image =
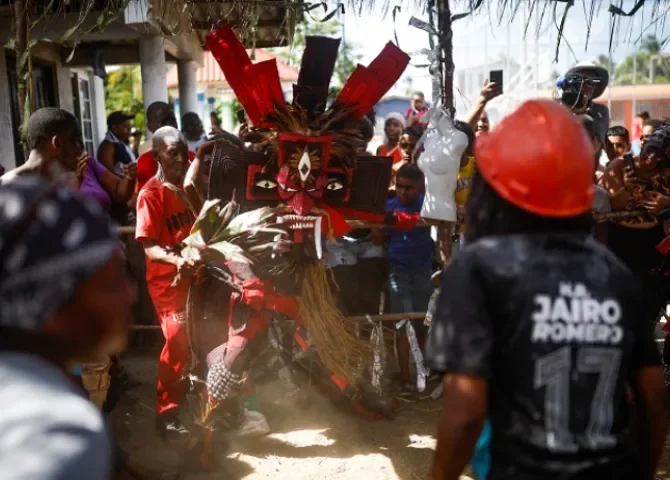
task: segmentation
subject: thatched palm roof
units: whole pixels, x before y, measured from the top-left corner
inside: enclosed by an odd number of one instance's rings
[[[315,0],[145,0],[158,19],[156,27],[165,35],[172,35],[186,31],[195,31],[203,33],[223,23],[233,24],[248,45],[258,41],[262,47],[271,43],[286,44],[290,39],[294,25],[306,13],[317,19],[325,17],[339,9],[357,13],[375,11],[390,17],[398,7],[418,15],[448,0],[330,0],[326,2]],[[539,15],[542,25],[553,25],[561,33],[567,11],[574,9],[583,10],[587,25],[585,38],[588,43],[591,22],[597,15],[611,15],[613,20],[610,35],[612,41],[620,39],[619,32],[627,16],[642,16],[645,25],[655,28],[663,26],[665,18],[670,10],[670,3],[666,0],[449,0],[454,21],[472,14],[486,14],[501,23],[508,22],[525,14],[529,23]],[[97,15],[96,28],[103,28],[112,21],[130,4],[130,0],[22,0],[28,7],[32,21],[39,16],[58,20],[65,13],[80,12],[82,16]],[[0,9],[7,9],[19,0],[0,0]],[[73,31],[68,40],[74,40],[78,32]],[[269,34],[282,37],[269,40]],[[281,23],[283,28],[276,29],[277,22]],[[536,34],[530,30],[529,35]]]

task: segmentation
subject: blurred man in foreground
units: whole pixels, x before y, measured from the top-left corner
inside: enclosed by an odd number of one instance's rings
[[[427,363],[432,370],[444,373],[444,402],[433,469],[433,480],[457,480],[469,461],[486,417],[490,419],[492,435],[489,480],[582,479],[599,478],[615,480],[652,479],[663,448],[669,412],[659,355],[653,339],[653,325],[645,321],[646,296],[630,270],[590,235],[593,194],[593,148],[577,118],[556,102],[537,100],[527,102],[507,118],[476,149],[477,167],[466,215],[468,243],[443,273],[442,287],[428,344]],[[519,155],[515,133],[523,129],[527,135],[523,153]],[[633,406],[628,402],[627,389],[634,394]],[[553,168],[553,176],[537,174]],[[636,412],[634,434],[631,412]]]
[[[136,291],[126,275],[118,240],[110,229],[109,221],[96,204],[77,196],[66,187],[53,186],[33,176],[20,178],[0,188],[0,276],[0,407],[0,468],[3,478],[20,479],[105,479],[111,476],[111,448],[101,414],[68,377],[74,366],[118,353],[125,343]]]

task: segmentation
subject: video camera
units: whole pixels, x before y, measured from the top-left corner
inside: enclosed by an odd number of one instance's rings
[[[556,83],[557,90],[554,93],[554,99],[559,101],[571,110],[583,110],[587,108],[591,98],[585,95],[585,87],[589,86],[594,88],[598,86],[602,83],[602,79],[592,76],[588,76],[578,73],[573,73],[568,75],[559,77]]]

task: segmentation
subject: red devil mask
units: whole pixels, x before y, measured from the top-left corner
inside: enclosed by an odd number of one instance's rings
[[[328,182],[328,165],[332,138],[328,136],[314,137],[285,133],[279,133],[279,140],[278,163],[279,171],[276,178],[279,197],[291,207],[296,214],[303,215],[309,213],[323,196],[325,188]]]

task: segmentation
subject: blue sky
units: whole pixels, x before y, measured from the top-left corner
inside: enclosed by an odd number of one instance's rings
[[[524,40],[523,32],[525,21],[518,19],[510,22],[509,15],[499,22],[499,13],[492,7],[483,6],[481,11],[455,23],[454,32],[454,61],[457,68],[484,64],[502,55],[508,55],[518,60],[523,52],[525,41],[527,54],[531,57],[536,48],[540,55],[554,58],[556,45],[557,29],[553,22],[553,18],[548,8],[539,35],[533,21]],[[606,11],[610,3],[618,3],[617,0],[595,2],[601,6],[595,12],[587,51],[585,51],[587,24],[584,4],[590,5],[591,0],[576,0],[568,15],[564,35],[571,48],[562,42],[558,63],[550,66],[544,74],[549,77],[552,71],[564,71],[578,60],[591,60],[602,54],[608,54],[611,23],[611,15]],[[390,12],[385,18],[379,8],[372,12],[365,12],[360,16],[349,8],[342,18],[344,38],[356,44],[363,55],[362,64],[368,64],[383,47],[385,43],[394,39],[394,25]],[[642,34],[655,34],[663,40],[670,34],[670,29],[661,21],[656,22],[651,28],[645,29],[650,23],[651,9],[642,9],[632,19],[620,17],[618,32],[612,54],[613,60],[617,62],[636,49],[636,42]],[[400,47],[408,53],[428,47],[427,34],[408,25],[411,14],[423,19],[428,19],[419,9],[403,6],[397,17],[395,27]],[[430,80],[426,71],[410,67],[405,75],[411,77],[414,88],[430,92]],[[634,2],[630,0],[623,0],[622,10],[629,10]],[[563,4],[559,4],[559,22],[563,11]],[[426,63],[418,56],[414,61],[418,63]],[[454,12],[461,12],[463,8],[453,7]],[[528,17],[519,10],[519,17]],[[669,3],[661,9],[670,9]],[[533,2],[527,1],[525,9]],[[487,0],[486,5],[495,3]],[[401,81],[398,85],[407,85]],[[545,3],[541,0],[537,4]]]

